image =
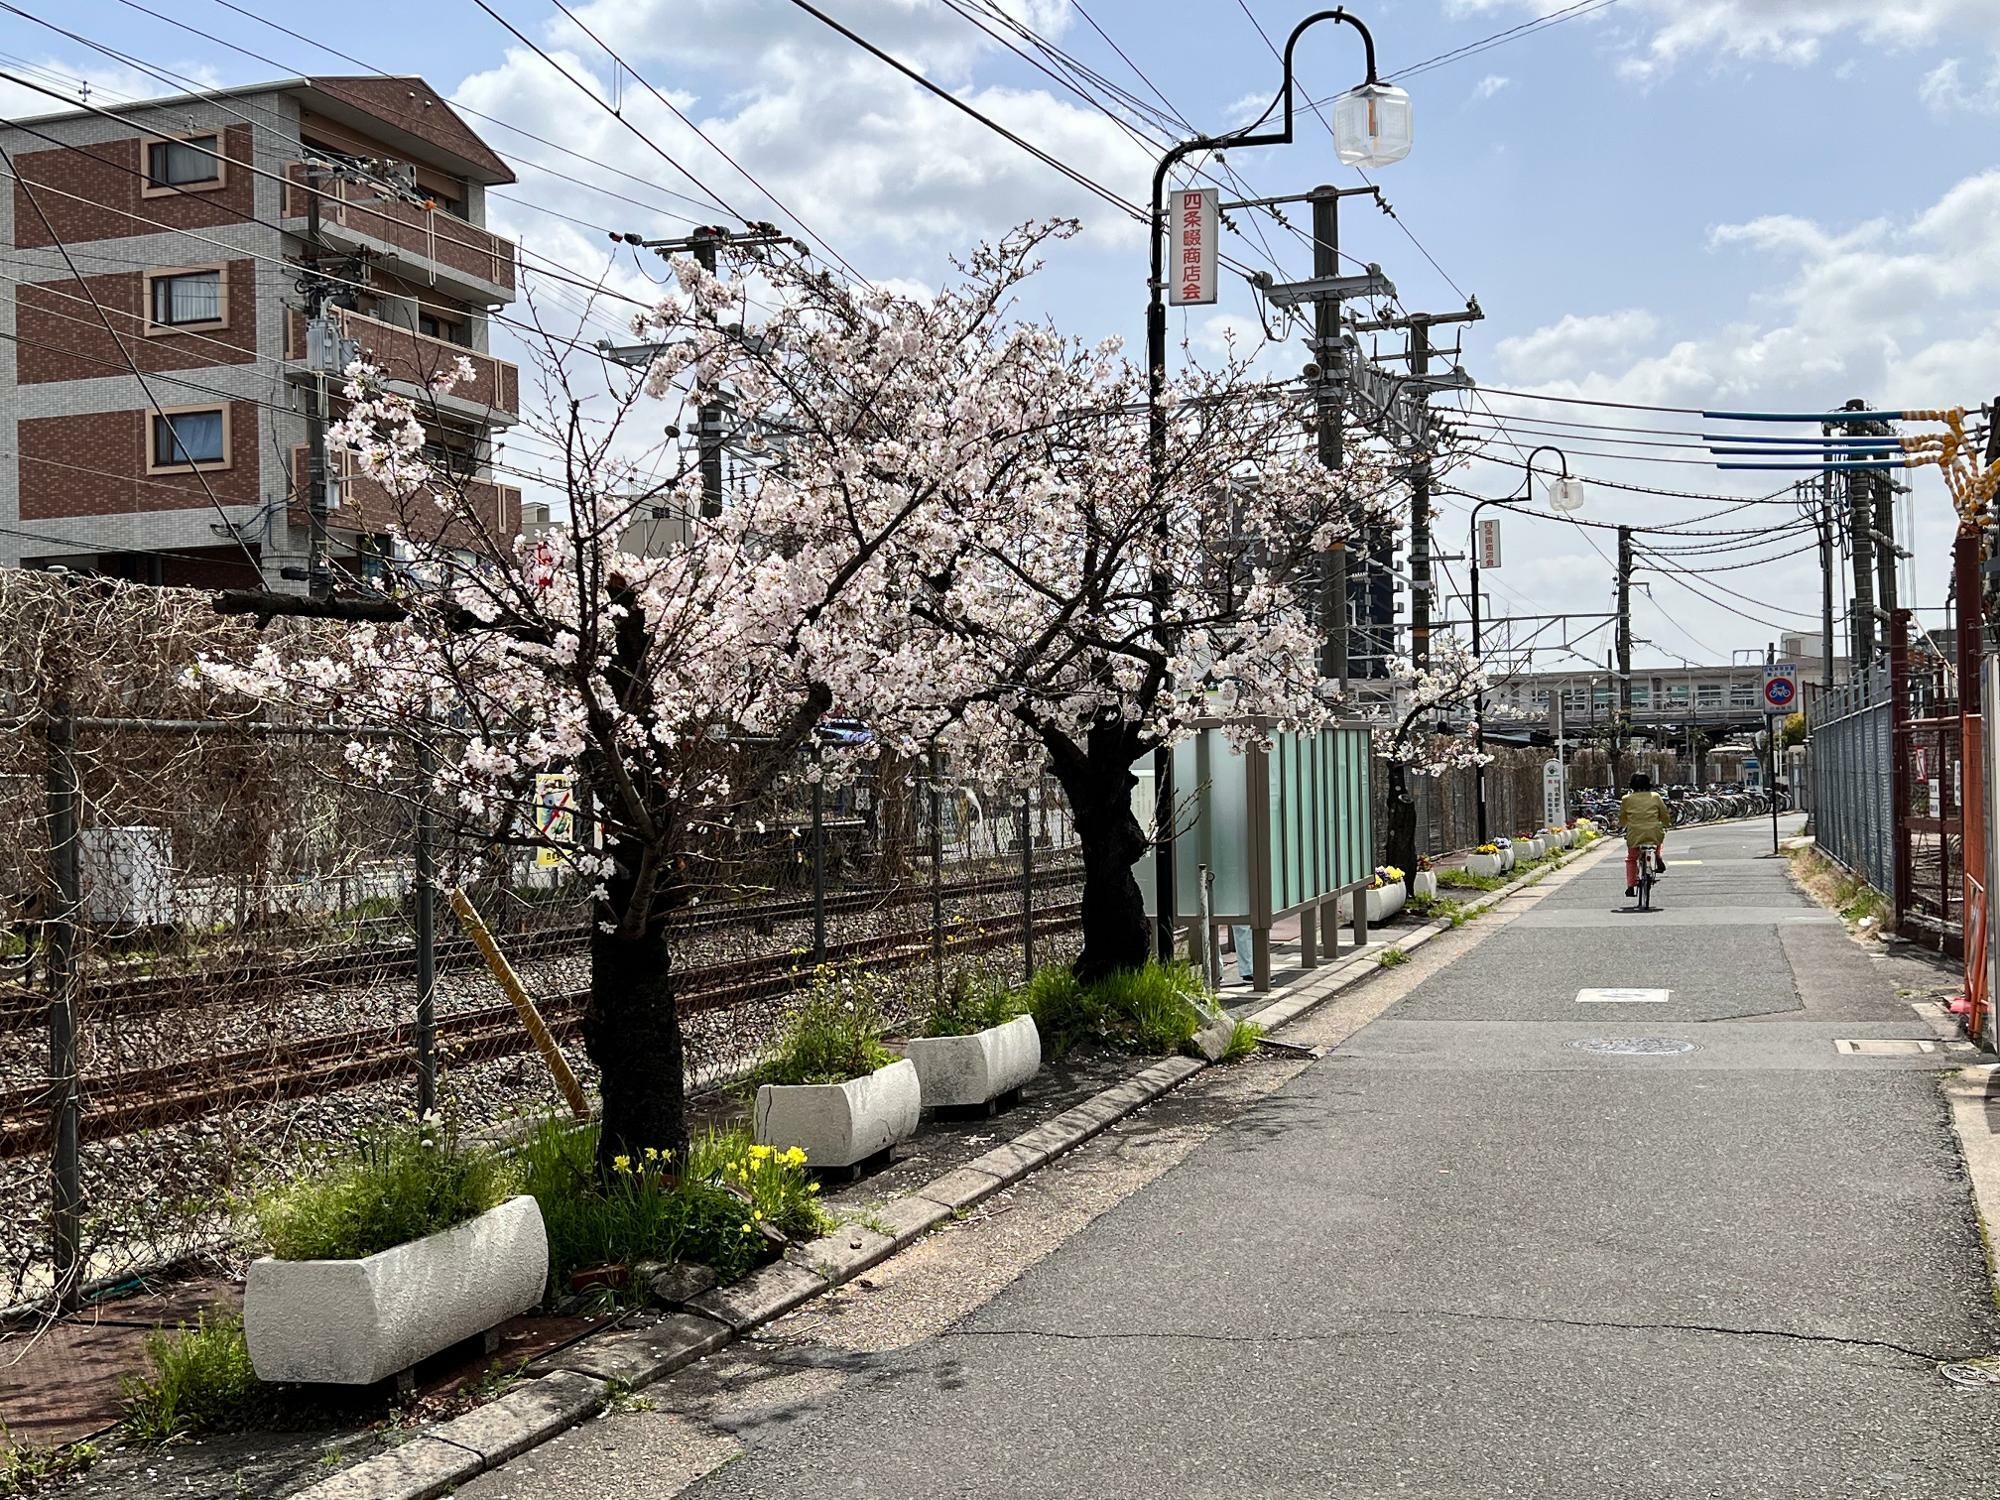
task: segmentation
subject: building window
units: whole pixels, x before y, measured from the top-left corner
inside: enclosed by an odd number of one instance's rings
[[[1745,682],[1731,683],[1729,696],[1730,706],[1734,708],[1755,707],[1758,697],[1758,689],[1755,685]]]
[[[1651,707],[1652,693],[1649,685],[1634,685],[1631,690],[1631,702],[1634,707]]]
[[[1696,685],[1697,705],[1701,707],[1720,707],[1723,700],[1723,686],[1717,683],[1701,683]]]
[[[148,273],[149,331],[225,326],[226,321],[226,291],[223,270],[218,267],[154,272]]]
[[[150,466],[153,471],[227,466],[229,453],[229,421],[227,407],[170,409],[152,416]]]
[[[430,311],[419,311],[416,331],[426,336],[463,347],[471,347],[465,323],[445,317]]]
[[[174,138],[152,138],[146,144],[146,192],[156,194],[195,188],[208,188],[223,185],[224,175],[220,135],[211,133]]]

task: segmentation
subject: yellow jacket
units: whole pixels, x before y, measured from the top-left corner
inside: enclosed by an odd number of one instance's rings
[[[1620,801],[1620,817],[1628,847],[1660,843],[1672,821],[1671,813],[1663,797],[1654,791],[1638,792],[1628,792]]]

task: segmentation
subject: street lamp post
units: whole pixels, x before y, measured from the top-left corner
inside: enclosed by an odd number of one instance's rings
[[[1149,223],[1152,241],[1147,322],[1149,480],[1155,517],[1155,557],[1150,586],[1155,644],[1163,677],[1171,657],[1170,586],[1165,561],[1169,527],[1164,502],[1166,458],[1166,416],[1163,406],[1167,352],[1163,204],[1166,178],[1176,164],[1197,151],[1289,143],[1294,140],[1293,61],[1296,44],[1307,29],[1321,21],[1345,22],[1360,33],[1366,53],[1366,80],[1334,101],[1333,131],[1336,154],[1344,164],[1363,167],[1389,165],[1409,153],[1412,116],[1406,92],[1379,80],[1372,35],[1364,23],[1341,8],[1316,12],[1295,25],[1282,51],[1283,78],[1279,95],[1256,122],[1221,137],[1195,137],[1172,145],[1162,157],[1152,180]],[[1155,882],[1158,951],[1162,961],[1173,958],[1175,911],[1172,751],[1162,744],[1154,755],[1156,845]],[[1280,130],[1257,133],[1257,128],[1281,106],[1283,124]]]
[[[1481,678],[1475,690],[1474,717],[1474,750],[1483,757],[1485,712],[1480,607],[1480,553],[1477,534],[1478,512],[1489,505],[1513,505],[1531,499],[1535,457],[1543,453],[1555,453],[1561,464],[1560,478],[1551,484],[1551,503],[1557,510],[1574,510],[1581,502],[1580,484],[1569,476],[1566,453],[1551,445],[1544,445],[1527,454],[1522,494],[1479,500],[1472,508],[1468,522],[1468,551],[1470,571],[1472,649],[1475,660],[1482,660]],[[1489,832],[1484,759],[1474,760],[1477,843],[1485,844]]]

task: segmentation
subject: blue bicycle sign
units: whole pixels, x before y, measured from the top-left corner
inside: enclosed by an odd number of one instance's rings
[[[1796,663],[1773,663],[1766,666],[1763,696],[1766,708],[1773,712],[1789,712],[1797,697]]]

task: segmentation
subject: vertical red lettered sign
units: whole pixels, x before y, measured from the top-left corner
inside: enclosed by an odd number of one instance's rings
[[[1480,565],[1482,569],[1492,569],[1501,566],[1500,525],[1498,519],[1488,518],[1479,522]]]
[[[1217,188],[1175,190],[1169,195],[1166,219],[1167,248],[1165,267],[1171,305],[1206,304],[1216,302],[1216,270],[1218,246],[1218,192]]]

